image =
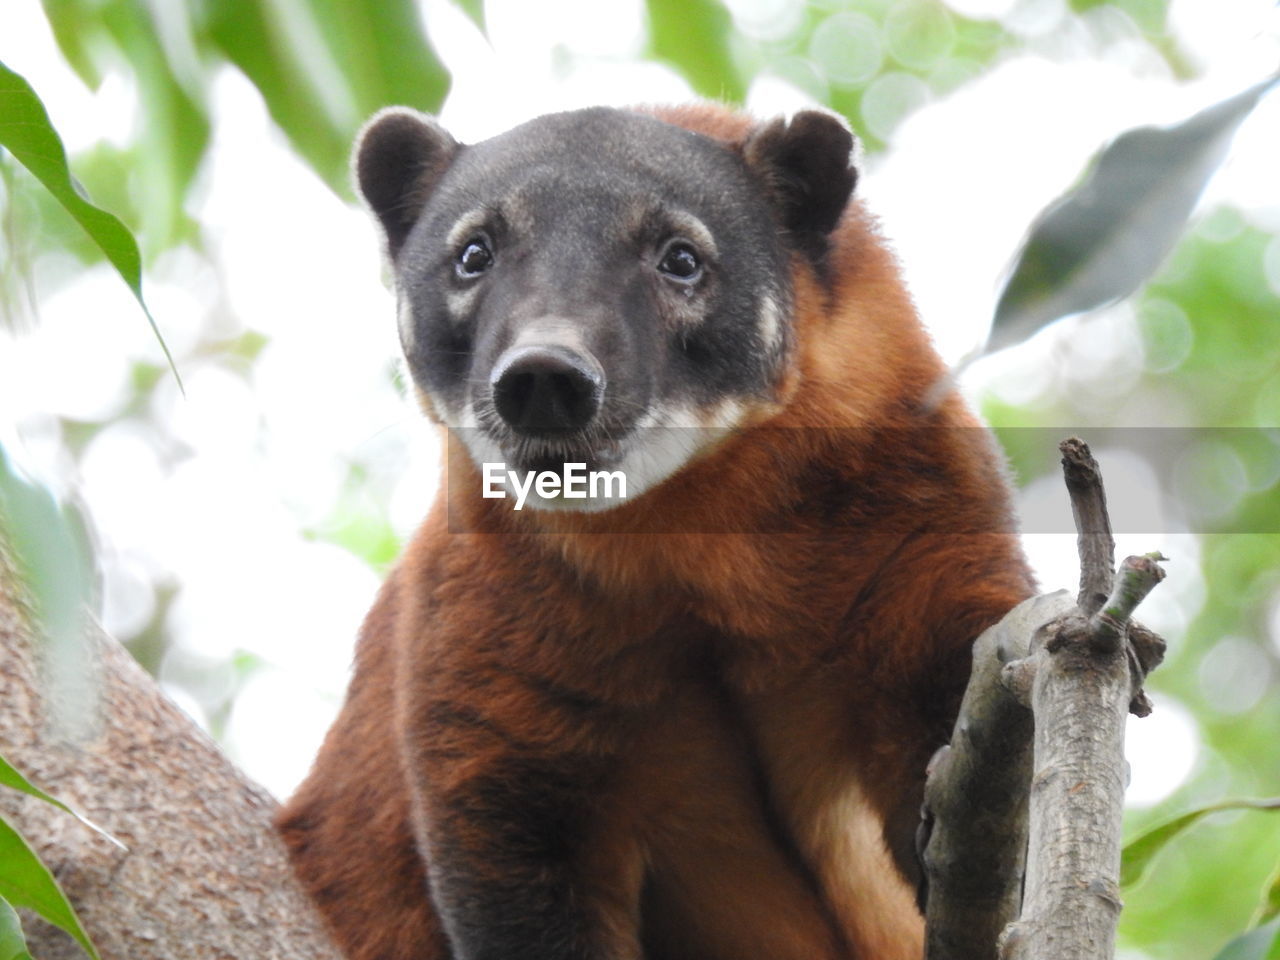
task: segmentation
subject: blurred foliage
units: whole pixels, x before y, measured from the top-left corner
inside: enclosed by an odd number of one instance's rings
[[[39,98],[26,80],[0,62],[0,142],[2,146],[41,182],[48,194],[71,215],[132,290],[158,337],[159,333],[142,296],[141,258],[134,236],[115,216],[89,202],[73,182],[62,143]],[[161,344],[171,367],[173,361],[161,337]]]
[[[1134,292],[1169,255],[1209,179],[1225,157],[1235,130],[1280,78],[1276,76],[1198,113],[1184,122],[1168,128],[1144,127],[1124,133],[1098,155],[1085,181],[1048,209],[1032,227],[997,303],[989,350],[1014,345],[1053,320],[1102,307]]]
[[[1101,295],[1061,297],[1054,308],[1008,326],[1014,341],[1056,318],[1126,295],[1158,267],[1157,277],[1117,307],[1060,328],[1035,396],[1012,404],[993,393],[984,405],[1023,484],[1057,472],[1056,439],[1078,429],[1099,451],[1098,432],[1162,465],[1151,497],[1181,509],[1187,529],[1217,531],[1199,536],[1204,597],[1149,686],[1191,711],[1201,740],[1200,761],[1185,785],[1154,808],[1129,811],[1131,838],[1226,798],[1280,794],[1280,650],[1275,637],[1280,611],[1280,242],[1274,228],[1232,208],[1212,211],[1181,238],[1182,223],[1254,91],[1165,131],[1135,131],[1115,141],[1056,211],[1069,210],[1067,233],[1087,257],[1102,248],[1080,230],[1078,201],[1100,188],[1108,218],[1091,221],[1142,245],[1145,259],[1112,252],[1100,261],[1117,274]],[[347,150],[361,121],[390,102],[436,111],[449,93],[450,77],[427,39],[416,0],[203,0],[199,3],[158,3],[147,0],[42,0],[62,54],[86,84],[95,89],[111,74],[129,77],[139,105],[137,128],[121,142],[97,144],[70,159],[77,183],[138,236],[144,265],[183,250],[206,262],[212,256],[193,199],[215,135],[210,93],[217,73],[231,67],[249,78],[287,141],[335,193],[350,200]],[[740,102],[755,80],[778,77],[848,117],[870,154],[888,149],[899,123],[1015,55],[1129,57],[1139,48],[1179,79],[1197,75],[1168,26],[1168,0],[1071,0],[1055,31],[1032,40],[1016,21],[1037,5],[1022,1],[1004,18],[970,18],[940,0],[819,0],[786,3],[644,0],[648,34],[642,56],[675,68],[699,94]],[[1275,956],[1280,840],[1273,814],[1225,810],[1184,821],[1125,897],[1120,946],[1129,956],[1179,960]],[[0,255],[12,266],[1,282],[6,310],[21,299],[30,264],[53,250],[90,263],[103,253],[52,195],[31,189],[30,177],[0,155]],[[147,664],[201,704],[217,732],[260,659],[243,650],[214,665],[172,650],[167,616],[183,585],[159,577],[149,585],[153,610],[129,639]],[[382,572],[399,547],[386,504],[390,490],[354,456],[328,513],[300,524],[303,538],[341,547]],[[170,463],[183,453],[155,419],[155,399],[166,387],[159,368],[137,364],[126,400],[108,421],[61,420],[59,438],[74,463],[101,429],[124,424],[151,435]],[[259,368],[272,346],[264,333],[231,325],[204,333],[178,360],[207,361],[244,378]],[[1010,285],[1012,299],[1071,286],[1059,252],[1039,257],[1032,239],[1026,272]],[[1089,338],[1120,344],[1096,369],[1065,348]],[[452,0],[484,32],[493,13],[481,0]],[[1154,228],[1138,200],[1163,201],[1173,212]],[[1129,178],[1120,192],[1098,186],[1114,167]],[[1156,423],[1194,430],[1143,430]]]
[[[704,97],[740,103],[745,96],[746,86],[733,54],[730,14],[718,0],[682,0],[676,4],[668,0],[649,0],[647,7],[649,19],[651,56],[669,63],[682,73],[696,92]]]
[[[14,562],[23,581],[31,591],[35,612],[51,645],[77,648],[80,629],[80,610],[93,601],[92,560],[85,520],[75,506],[58,503],[48,490],[20,474],[11,464],[0,445],[0,575],[4,574],[8,560]]]
[[[44,8],[64,56],[86,83],[95,89],[106,71],[123,64],[136,79],[144,116],[139,172],[146,185],[145,232],[161,249],[182,237],[182,203],[207,150],[209,139],[208,86],[221,63],[235,64],[260,90],[274,119],[299,151],[334,190],[350,198],[347,165],[350,144],[361,121],[381,106],[402,103],[428,111],[437,111],[449,89],[449,78],[426,39],[415,0],[351,3],[344,0],[303,0],[287,6],[267,0],[211,0],[198,4],[155,4],[140,0],[44,0]]]
[[[1120,882],[1122,887],[1131,886],[1141,882],[1157,857],[1175,838],[1204,817],[1221,811],[1247,809],[1273,811],[1280,810],[1280,797],[1267,800],[1228,800],[1203,806],[1183,814],[1146,832],[1130,841],[1124,848]]]
[[[1276,960],[1279,952],[1276,945],[1280,944],[1280,918],[1263,924],[1234,939],[1217,956],[1213,960]]]
[[[20,920],[16,912],[4,899],[0,897],[0,956],[8,960],[31,960],[31,956],[27,950]]]

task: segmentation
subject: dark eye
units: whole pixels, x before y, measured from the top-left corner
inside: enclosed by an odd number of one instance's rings
[[[686,283],[693,283],[701,277],[703,270],[702,263],[695,250],[688,243],[678,242],[668,247],[659,263],[658,269],[669,278]]]
[[[480,237],[476,237],[467,242],[457,257],[455,268],[459,277],[468,278],[477,276],[484,272],[492,265],[494,258],[486,240]]]

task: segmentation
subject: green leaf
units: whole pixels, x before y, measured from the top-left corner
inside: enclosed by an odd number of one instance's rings
[[[668,62],[686,78],[698,94],[709,98],[741,103],[746,93],[746,86],[732,54],[730,43],[733,28],[730,14],[719,0],[647,0],[650,38],[650,53],[654,58]]]
[[[280,17],[277,4],[266,0],[224,0],[207,6],[206,40],[247,75],[263,96],[272,117],[298,151],[335,192],[347,199],[351,196],[348,161],[351,144],[360,125],[376,108],[399,102],[430,112],[439,110],[449,87],[449,76],[427,44],[414,0],[381,0],[377,3],[354,4],[343,0],[305,0],[296,6],[306,16]]]
[[[97,185],[91,194],[121,217],[128,226],[145,237],[144,257],[194,239],[197,228],[183,204],[208,146],[210,130],[204,95],[210,78],[197,57],[190,4],[153,4],[143,0],[43,0],[44,9],[64,54],[91,87],[98,78],[96,62],[116,64],[123,59],[136,80],[143,121],[129,149],[133,160],[113,191],[128,196],[127,205],[108,201],[110,195]],[[75,159],[80,182],[89,183],[82,156]],[[144,230],[128,214],[133,209],[142,209]]]
[[[1224,949],[1217,954],[1214,960],[1274,960],[1277,949],[1280,945],[1280,918],[1254,929],[1233,939]]]
[[[426,41],[417,0],[381,0],[377,3],[353,4],[346,0],[307,0],[313,18],[354,101],[360,123],[381,107],[398,104],[406,105],[428,112],[438,112],[449,89],[449,75]],[[348,131],[347,146],[355,130]]]
[[[1097,308],[1129,295],[1151,276],[1174,247],[1206,183],[1224,159],[1237,127],[1280,78],[1275,76],[1168,128],[1142,127],[1123,133],[1099,154],[1084,181],[1041,214],[1025,240],[998,301],[987,350],[998,350],[1016,343],[1057,319]]]
[[[299,153],[336,192],[343,193],[347,174],[347,139],[343,134],[342,108],[324,99],[315,70],[308,70],[300,60],[298,50],[283,33],[285,27],[273,21],[265,3],[260,0],[221,0],[205,7],[208,17],[204,38],[253,82],[263,97],[272,117]]]
[[[97,90],[102,82],[102,74],[91,54],[91,41],[98,25],[96,18],[97,11],[93,7],[78,0],[42,0],[42,5],[60,51],[68,63],[90,89]]]
[[[86,231],[133,292],[161,346],[180,387],[181,380],[167,346],[143,299],[141,285],[141,260],[136,241],[127,228],[113,215],[93,205],[78,192],[72,180],[63,143],[52,125],[43,104],[28,82],[0,61],[0,144],[31,172]]]
[[[31,784],[27,779],[2,756],[0,756],[0,784],[19,791],[48,803],[64,811],[118,846],[125,849],[121,842],[68,805]]]
[[[461,9],[483,34],[487,35],[487,26],[484,8],[484,0],[455,0],[456,6]]]
[[[1280,810],[1280,797],[1259,800],[1241,799],[1224,801],[1190,811],[1153,828],[1125,845],[1122,854],[1120,882],[1122,887],[1132,886],[1142,879],[1154,859],[1168,843],[1202,818],[1216,812],[1235,809]]]
[[[162,43],[152,9],[137,0],[114,0],[103,7],[98,17],[113,42],[126,55],[136,77],[145,120],[139,139],[143,147],[134,182],[147,184],[145,188],[134,190],[144,206],[147,239],[150,250],[167,249],[179,241],[188,229],[183,203],[210,141],[210,126],[204,104],[181,83]]]
[[[32,910],[73,937],[94,960],[100,960],[97,952],[71,905],[49,871],[15,830],[0,818],[0,898],[15,906]]]
[[[8,902],[0,897],[0,960],[31,960],[21,926],[20,918]]]
[[[78,817],[72,809],[60,801],[31,784],[27,779],[2,756],[0,756],[0,785],[12,788],[48,803]]]
[[[1269,878],[1260,903],[1253,919],[1255,925],[1265,924],[1280,917],[1280,863]]]

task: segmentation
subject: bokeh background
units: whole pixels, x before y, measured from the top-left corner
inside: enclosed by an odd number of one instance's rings
[[[881,218],[940,351],[958,365],[983,344],[1004,274],[1035,215],[1081,178],[1098,147],[1132,126],[1174,123],[1263,79],[1280,66],[1280,13],[1270,0],[487,0],[201,0],[8,0],[0,11],[0,58],[40,93],[86,193],[132,228],[144,252],[144,294],[186,384],[182,395],[133,296],[76,225],[11,157],[0,155],[0,448],[22,472],[81,509],[90,529],[100,619],[251,775],[282,796],[303,776],[344,691],[354,635],[380,579],[427,508],[440,478],[437,440],[404,398],[391,297],[374,226],[352,198],[346,157],[358,124],[379,105],[402,102],[438,114],[460,140],[480,139],[540,113],[581,105],[724,98],[766,115],[821,103],[846,115],[863,141],[863,198]],[[1144,620],[1170,640],[1170,659],[1151,679],[1155,715],[1130,725],[1129,834],[1191,807],[1226,797],[1280,795],[1280,119],[1280,97],[1271,97],[1246,120],[1173,253],[1142,291],[1116,305],[1058,322],[1025,343],[964,366],[959,383],[1000,434],[1015,467],[1029,548],[1046,589],[1076,584],[1073,530],[1056,463],[1056,440],[1075,432],[1091,440],[1105,472],[1121,553],[1163,550],[1171,577],[1143,608]],[[1280,862],[1280,834],[1274,814],[1225,813],[1201,823],[1163,853],[1147,881],[1126,893],[1120,953],[1128,959],[1209,957],[1248,923]]]

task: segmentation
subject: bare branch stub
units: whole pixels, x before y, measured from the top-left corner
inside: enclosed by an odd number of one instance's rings
[[[1106,653],[1116,651],[1125,641],[1132,613],[1152,589],[1165,578],[1165,573],[1157,561],[1164,558],[1157,555],[1127,557],[1122,564],[1112,591],[1101,608],[1092,614],[1089,625],[1091,641],[1098,652]]]
[[[1097,651],[1106,652],[1124,644],[1129,665],[1131,688],[1130,712],[1140,717],[1151,714],[1152,706],[1143,689],[1146,675],[1162,661],[1166,646],[1165,641],[1151,630],[1130,619],[1133,611],[1156,585],[1164,579],[1166,573],[1157,561],[1167,559],[1157,553],[1145,556],[1130,556],[1122,563],[1112,592],[1101,609],[1094,614],[1089,623],[1090,639]]]
[[[1100,470],[1086,442],[1073,436],[1059,443],[1066,486],[1069,493],[1073,516],[1078,534],[1078,547],[1081,571],[1078,604],[1085,615],[1091,617],[1103,607],[1113,587],[1115,547]]]
[[[1166,645],[1164,640],[1143,625],[1128,620],[1128,614],[1164,574],[1155,561],[1167,559],[1156,555],[1145,558],[1130,558],[1125,562],[1143,560],[1142,570],[1123,571],[1119,586],[1114,571],[1114,541],[1100,468],[1086,442],[1076,436],[1059,443],[1066,486],[1069,493],[1077,534],[1077,543],[1080,560],[1080,588],[1077,602],[1083,614],[1092,620],[1095,633],[1100,630],[1103,644],[1116,643],[1127,633],[1123,628],[1118,632],[1098,622],[1099,612],[1124,606],[1128,640],[1127,654],[1132,679],[1133,694],[1130,711],[1140,717],[1150,715],[1152,705],[1142,689],[1146,675],[1162,661]]]

